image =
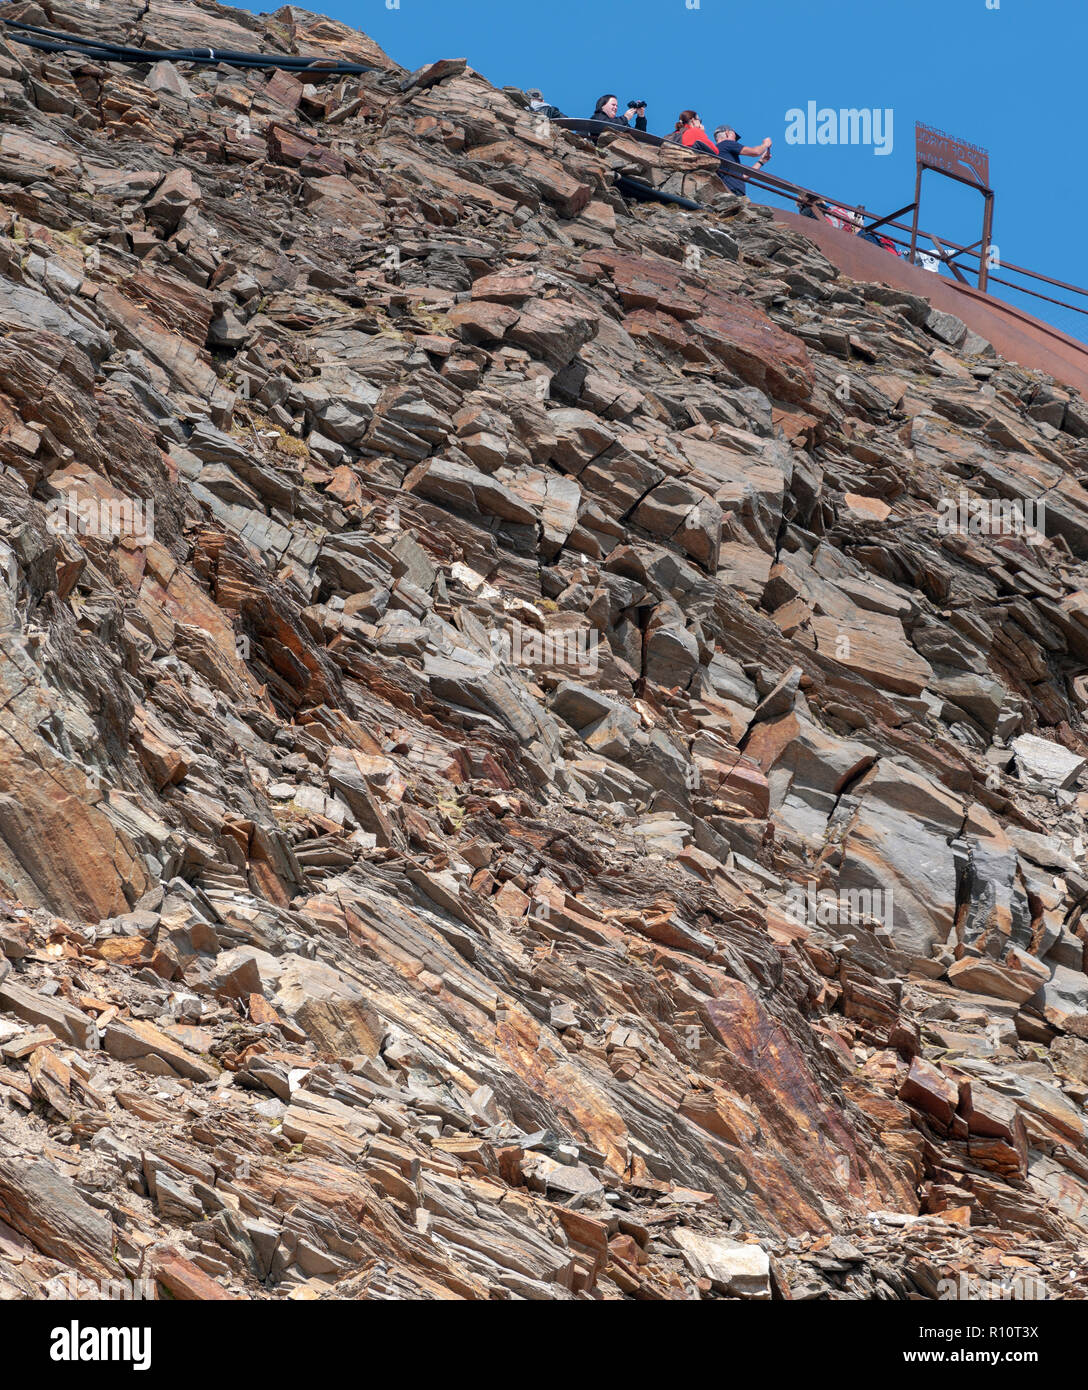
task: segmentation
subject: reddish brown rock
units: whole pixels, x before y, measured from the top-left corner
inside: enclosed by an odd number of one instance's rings
[[[919,1057],[913,1057],[909,1072],[899,1091],[900,1099],[924,1112],[945,1127],[950,1125],[959,1104],[960,1093],[958,1085],[934,1066]]]
[[[1081,1103],[1088,1063],[1079,771],[1088,743],[1088,493],[1082,485],[1088,413],[1070,385],[1000,358],[966,330],[982,300],[932,312],[917,268],[899,267],[912,291],[844,278],[794,224],[722,191],[713,159],[616,129],[594,142],[550,124],[457,58],[407,74],[362,34],[290,6],[266,18],[211,4],[87,7],[58,2],[11,15],[142,45],[316,56],[305,73],[109,62],[0,44],[0,172],[11,214],[0,220],[0,1299],[146,1278],[162,1298],[395,1300],[940,1299],[944,1280],[1035,1270],[1066,1298],[1086,1292],[1088,1140]],[[1043,535],[947,525],[961,489],[990,505],[1046,495]],[[696,210],[625,202],[617,172],[707,204]],[[332,74],[337,57],[379,70]]]

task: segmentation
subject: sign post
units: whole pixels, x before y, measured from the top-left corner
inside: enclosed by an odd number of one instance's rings
[[[987,288],[993,216],[994,194],[989,185],[989,159],[987,150],[916,122],[916,186],[911,238],[911,263],[917,263],[917,246],[922,178],[924,170],[928,169],[977,189],[985,198],[982,239],[963,249],[969,252],[979,247],[979,265],[978,288],[983,292]],[[958,278],[962,278],[952,259],[942,255]]]

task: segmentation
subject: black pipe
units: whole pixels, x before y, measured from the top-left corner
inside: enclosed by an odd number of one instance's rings
[[[89,58],[135,64],[151,64],[161,61],[184,62],[202,66],[216,66],[221,63],[238,68],[262,68],[330,75],[356,75],[377,70],[373,66],[323,58],[317,56],[244,53],[231,50],[215,50],[211,47],[173,50],[153,50],[132,47],[41,28],[5,18],[1,22],[7,27],[12,41],[46,52],[81,52]]]
[[[299,55],[274,55],[211,49],[151,50],[129,47],[34,26],[19,21],[2,19],[11,40],[39,51],[82,53],[84,57],[134,64],[145,64],[163,61],[185,62],[200,66],[216,66],[223,64],[241,69],[273,69],[317,75],[356,75],[379,70],[370,65]],[[797,203],[802,195],[815,196],[799,186],[722,158],[719,164],[729,175],[757,183]],[[621,174],[615,181],[622,194],[638,201],[655,201],[700,211],[703,205],[677,195],[662,192]],[[560,127],[593,137],[606,131],[624,129],[596,119],[563,118],[554,122]],[[1053,283],[1078,294],[1088,294],[1085,290],[1012,265],[1008,268],[1027,277]],[[1086,311],[1005,280],[996,281],[1024,293],[1082,313]],[[626,133],[642,143],[661,146],[664,138],[628,127]],[[901,228],[899,223],[887,218],[879,220]],[[897,244],[906,244],[892,237]]]
[[[675,205],[691,210],[702,210],[704,205],[680,195],[663,191],[624,175],[616,175],[615,182],[621,194],[637,201],[652,201]]]

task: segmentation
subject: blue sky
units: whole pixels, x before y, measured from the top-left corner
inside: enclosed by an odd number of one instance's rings
[[[662,135],[672,128],[679,109],[694,107],[708,127],[727,120],[752,144],[769,134],[776,143],[768,171],[886,214],[913,198],[916,119],[989,149],[991,184],[996,192],[994,237],[1002,259],[1088,288],[1083,232],[1088,193],[1084,170],[1084,66],[1088,45],[1088,0],[779,0],[650,0],[398,0],[310,0],[311,6],[367,32],[396,61],[412,69],[439,57],[464,57],[496,85],[536,86],[567,115],[590,115],[597,96],[606,91],[647,100],[649,128]],[[787,112],[813,101],[820,107],[892,111],[893,146],[886,156],[863,144],[786,144]],[[962,244],[981,235],[982,198],[971,190],[927,172],[923,188],[922,224]],[[1088,341],[1088,317],[995,287],[994,291],[1077,337]],[[1088,299],[1036,284],[1044,292],[1088,308]]]

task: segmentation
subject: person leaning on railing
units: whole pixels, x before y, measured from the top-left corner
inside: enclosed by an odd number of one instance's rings
[[[759,146],[750,147],[743,144],[737,131],[729,125],[719,125],[715,130],[714,135],[719,156],[738,164],[741,157],[757,157],[754,169],[760,170],[771,157],[772,139],[766,136]],[[748,194],[745,181],[739,177],[722,171],[719,175],[730,191],[742,195]]]

